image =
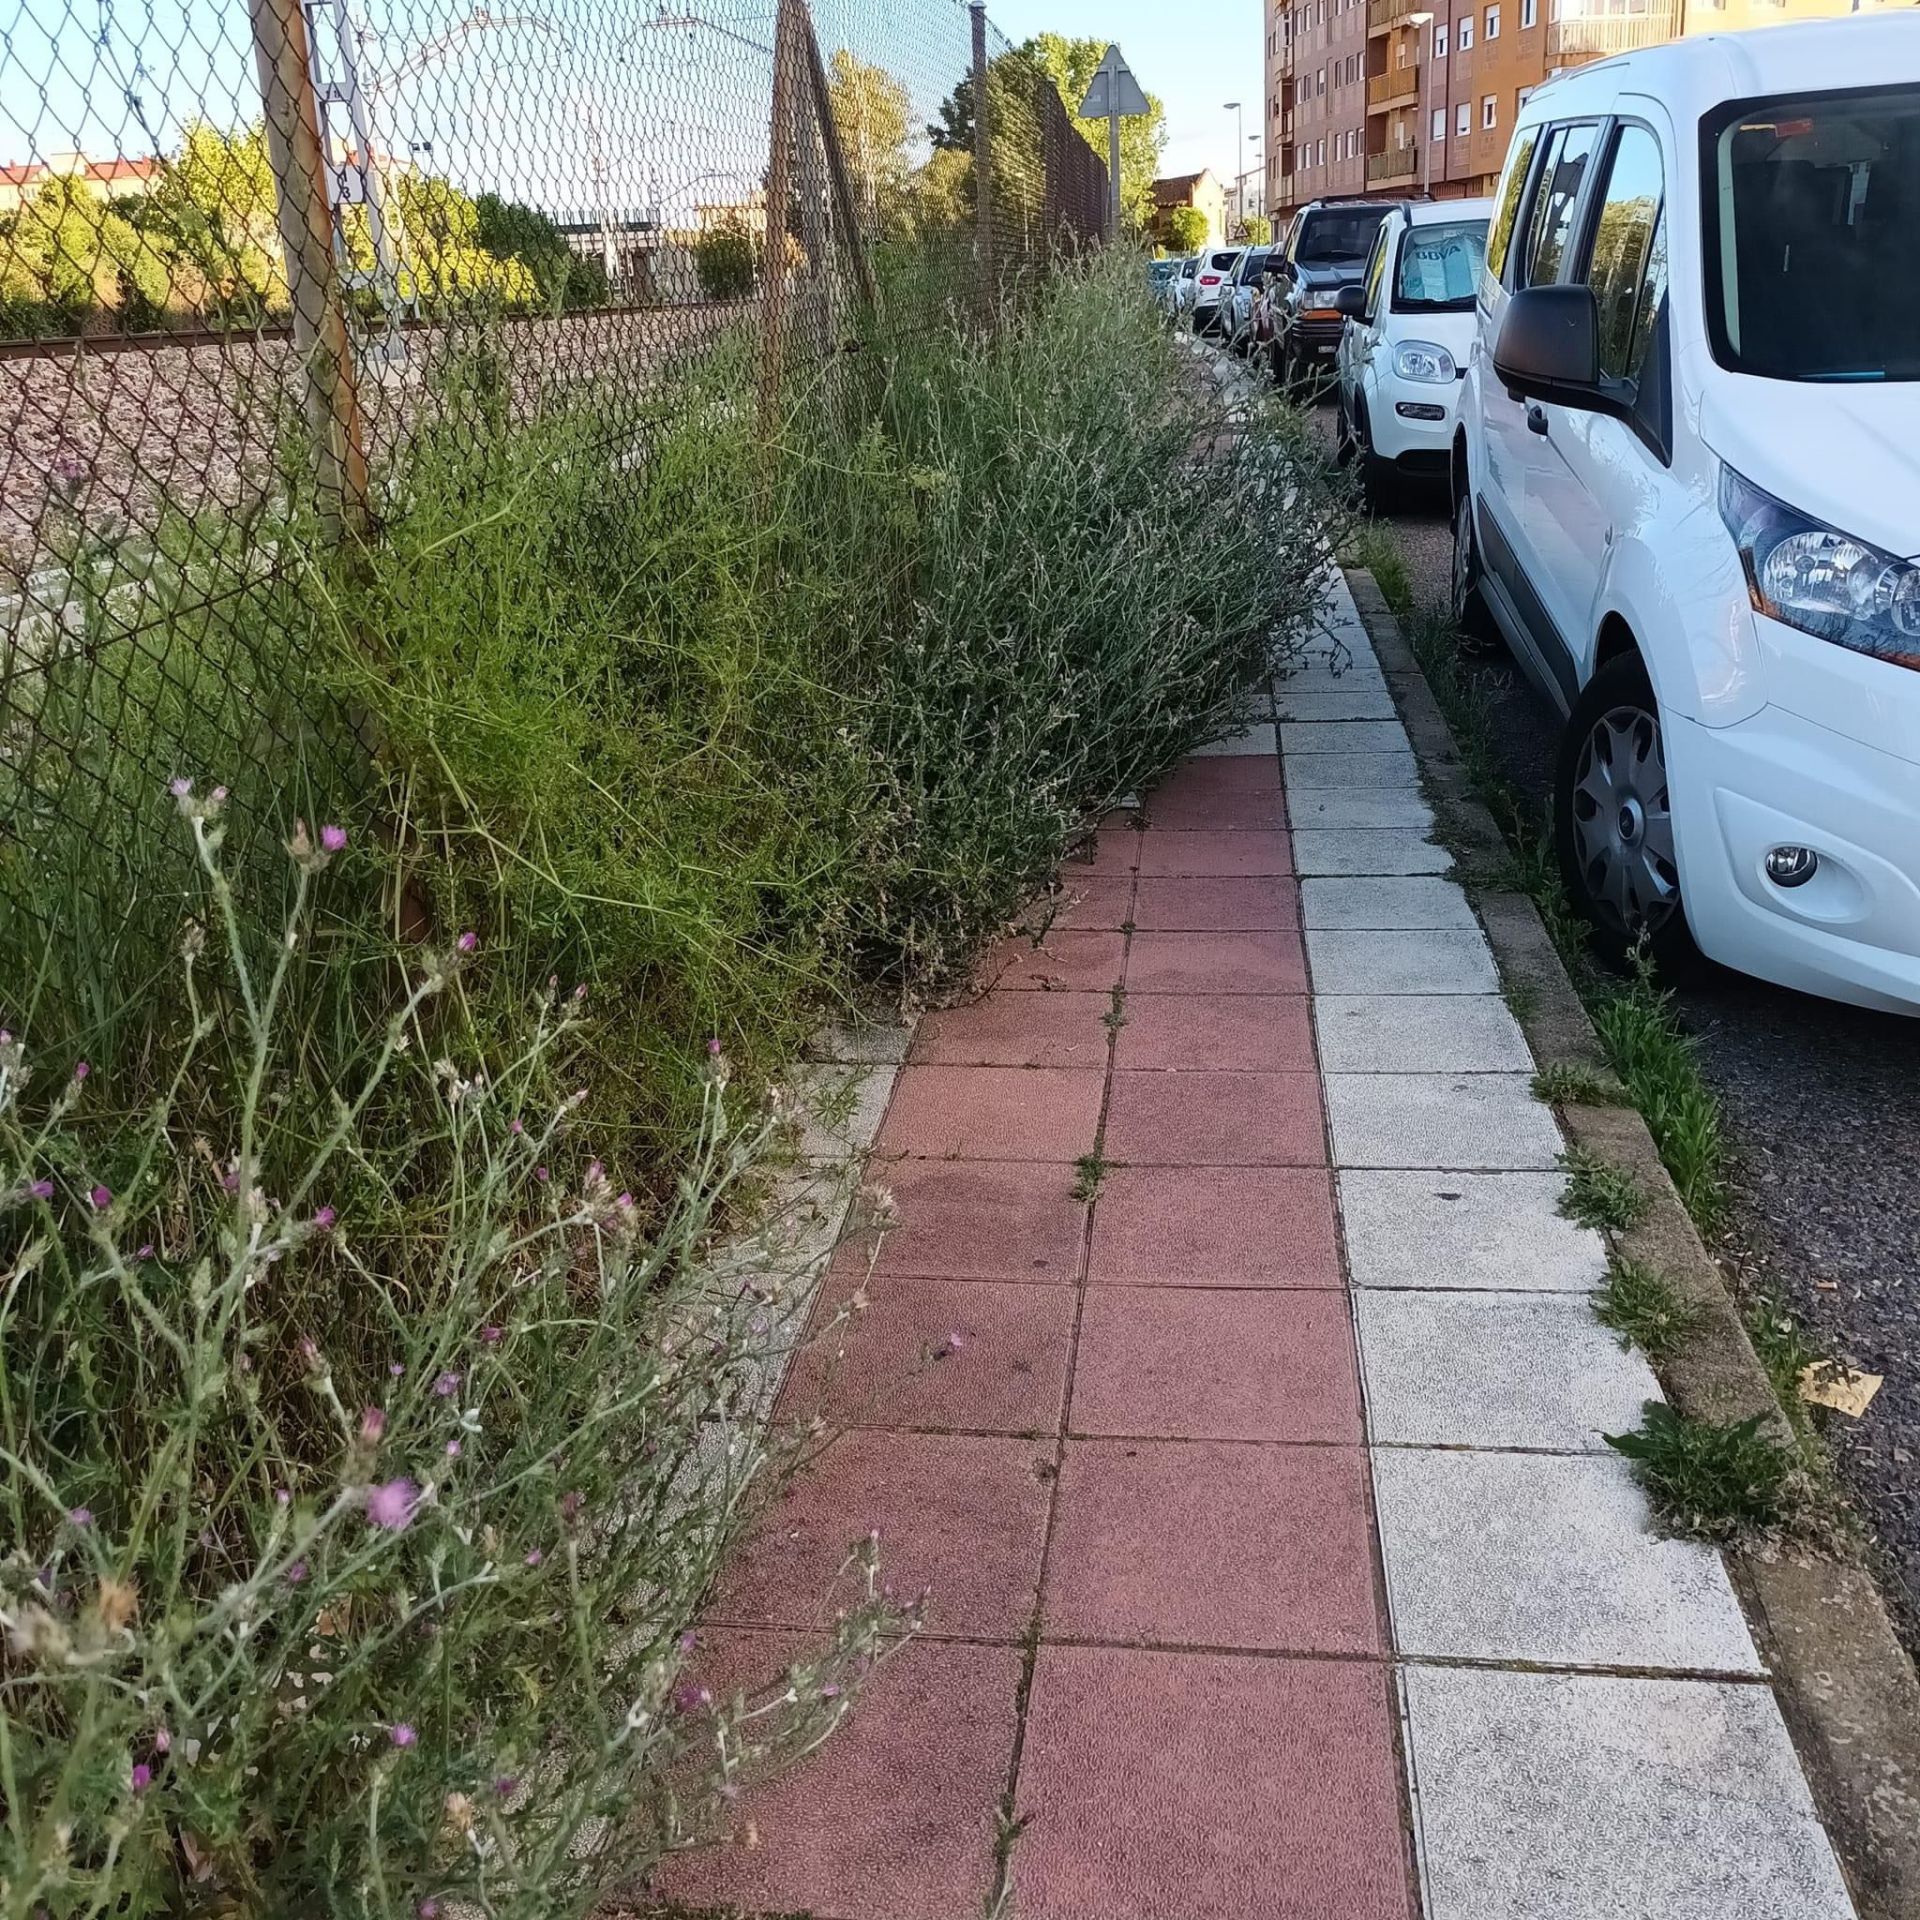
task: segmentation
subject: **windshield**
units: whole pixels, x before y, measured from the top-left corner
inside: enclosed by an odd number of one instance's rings
[[[1239,256],[1238,250],[1215,253],[1210,257],[1209,270],[1216,272],[1226,272],[1233,267]]]
[[[1712,116],[1703,125],[1704,161],[1713,190],[1705,197],[1710,317],[1716,359],[1733,370],[1770,378],[1810,381],[1914,381],[1920,375],[1920,86],[1747,101]]]
[[[1257,283],[1264,272],[1269,256],[1269,249],[1255,249],[1244,255],[1236,274],[1237,279],[1243,284]]]
[[[1365,261],[1387,209],[1377,210],[1362,208],[1323,211],[1307,216],[1294,257],[1303,264],[1324,264]]]
[[[1410,227],[1402,241],[1393,302],[1396,312],[1462,312],[1474,309],[1479,276],[1485,260],[1488,220],[1478,219]]]

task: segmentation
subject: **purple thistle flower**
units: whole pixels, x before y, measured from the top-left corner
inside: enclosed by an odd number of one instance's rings
[[[376,1444],[383,1438],[387,1423],[387,1415],[383,1409],[370,1405],[363,1409],[360,1425],[360,1437],[366,1444]]]
[[[91,1070],[89,1062],[83,1059],[75,1063],[72,1076],[76,1082],[84,1082],[88,1077]]]
[[[104,1212],[111,1206],[113,1198],[112,1191],[103,1184],[92,1187],[89,1197],[94,1208],[98,1211]]]
[[[177,799],[186,799],[191,795],[193,787],[192,779],[185,777],[175,777],[168,784],[168,792]]]
[[[133,1793],[137,1795],[143,1794],[151,1787],[152,1777],[152,1769],[147,1763],[137,1763],[131,1769],[131,1784]]]
[[[417,1920],[438,1920],[441,1913],[441,1906],[437,1899],[430,1896],[421,1900],[416,1907]]]
[[[525,1565],[532,1569],[540,1566],[544,1559],[544,1553],[538,1548],[534,1548],[525,1555]]]
[[[461,1377],[457,1372],[445,1371],[438,1375],[433,1385],[433,1391],[436,1397],[450,1397],[457,1393],[461,1382]]]
[[[370,1523],[383,1529],[399,1531],[409,1526],[420,1498],[419,1491],[409,1477],[403,1476],[371,1488],[368,1492],[366,1510]]]
[[[683,1682],[674,1690],[673,1703],[677,1711],[684,1713],[692,1712],[699,1707],[710,1703],[711,1696],[708,1690],[691,1682]]]
[[[282,1487],[275,1490],[275,1502],[283,1508],[291,1504],[291,1494],[289,1489]]]
[[[568,1491],[562,1498],[559,1504],[562,1516],[570,1521],[578,1515],[584,1504],[584,1496],[577,1491]]]
[[[836,1683],[827,1683],[820,1688],[820,1698],[829,1699],[837,1698],[842,1690]]]
[[[337,1217],[335,1209],[328,1204],[317,1209],[312,1217],[312,1224],[316,1230],[324,1232],[331,1229],[335,1223]]]
[[[397,1379],[403,1376],[405,1372],[405,1368],[403,1364],[397,1361],[390,1364],[388,1371],[391,1377]]]
[[[690,1654],[697,1648],[698,1642],[697,1634],[690,1629],[680,1635],[677,1644],[679,1651],[683,1654]]]
[[[52,1182],[45,1179],[38,1179],[31,1183],[29,1191],[34,1198],[41,1200],[51,1199],[54,1190]]]
[[[710,1058],[716,1058],[722,1053],[722,1044],[717,1035],[709,1038],[706,1049]]]
[[[223,785],[219,785],[212,790],[210,796],[212,803],[216,806],[222,805],[229,796],[229,789]]]
[[[403,1749],[412,1748],[417,1742],[417,1733],[410,1723],[400,1722],[393,1725],[390,1729],[390,1740],[395,1747]]]
[[[543,1184],[548,1181],[550,1176],[547,1166],[542,1165],[535,1168],[535,1179]]]
[[[515,1776],[503,1775],[496,1778],[492,1785],[496,1795],[503,1799],[511,1798],[518,1788],[518,1782]]]
[[[494,1325],[486,1325],[480,1331],[480,1337],[483,1343],[490,1346],[499,1344],[503,1337],[502,1329]]]
[[[336,854],[344,850],[348,843],[348,836],[345,829],[336,825],[323,825],[320,830],[320,843],[323,850],[330,854]]]
[[[317,1365],[319,1361],[319,1350],[315,1341],[309,1336],[302,1336],[298,1343],[298,1350],[303,1361],[310,1367]]]
[[[471,954],[477,949],[478,941],[477,933],[468,929],[460,934],[456,943],[457,949],[461,954]]]
[[[171,1738],[170,1731],[164,1724],[155,1729],[152,1743],[155,1752],[162,1755],[169,1753],[171,1748]]]
[[[283,1575],[287,1585],[298,1586],[307,1580],[309,1572],[308,1564],[302,1559],[290,1564]]]
[[[93,1518],[90,1509],[84,1506],[76,1506],[70,1510],[67,1517],[73,1528],[84,1530],[92,1526]]]
[[[151,1241],[143,1244],[136,1250],[136,1258],[144,1261],[152,1258],[155,1250]]]
[[[523,1134],[524,1130],[522,1121],[516,1116],[510,1123],[510,1135],[517,1138]]]

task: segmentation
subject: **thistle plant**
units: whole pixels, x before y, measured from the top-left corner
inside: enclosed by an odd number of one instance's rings
[[[696,1613],[721,1557],[784,1470],[757,1409],[765,1350],[752,1331],[781,1319],[790,1282],[766,1262],[720,1269],[708,1258],[729,1192],[754,1165],[771,1121],[734,1124],[723,1056],[709,1059],[702,1130],[666,1206],[639,1207],[587,1143],[589,1091],[567,1083],[589,1051],[584,995],[553,986],[511,1046],[487,1045],[467,1011],[468,976],[486,960],[472,933],[393,965],[389,1011],[330,1052],[291,1017],[328,867],[354,853],[342,828],[293,829],[291,909],[273,947],[252,940],[221,863],[225,793],[172,788],[196,860],[201,911],[178,943],[183,1023],[159,1096],[130,1122],[85,1062],[43,1064],[25,1035],[0,1035],[0,1915],[561,1915],[585,1912],[600,1887],[710,1833],[743,1780],[824,1738],[892,1633],[869,1554],[855,1554],[833,1638],[765,1698],[714,1698],[701,1683]]]

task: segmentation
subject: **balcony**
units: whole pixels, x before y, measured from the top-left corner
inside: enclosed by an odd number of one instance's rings
[[[1411,13],[1422,10],[1418,0],[1368,0],[1367,29],[1369,36],[1389,31],[1404,24]]]
[[[1387,72],[1369,77],[1367,85],[1367,108],[1369,112],[1380,112],[1415,103],[1418,99],[1421,82],[1419,66],[1413,62],[1391,68]]]
[[[1417,171],[1417,149],[1411,145],[1368,155],[1366,161],[1366,179],[1369,187],[1382,186],[1413,179]]]
[[[1675,9],[1664,5],[1642,12],[1593,11],[1570,14],[1563,5],[1562,18],[1547,25],[1546,55],[1549,66],[1569,67],[1663,43],[1675,37],[1680,28]]]

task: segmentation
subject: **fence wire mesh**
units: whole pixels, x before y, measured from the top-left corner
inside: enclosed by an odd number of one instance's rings
[[[377,537],[424,439],[505,429],[558,409],[578,410],[624,462],[646,462],[646,420],[677,371],[744,339],[741,404],[777,412],[785,378],[835,360],[859,328],[925,327],[951,309],[983,323],[1012,284],[1105,230],[1107,171],[1039,63],[958,0],[548,0],[535,10],[416,0],[16,0],[0,58],[0,633],[0,911],[109,929],[134,872],[135,819],[213,725],[262,761],[291,751],[349,785],[365,749],[350,715],[328,701],[273,610],[308,539]],[[912,298],[888,297],[890,261],[912,254]],[[99,854],[126,841],[124,871]]]

